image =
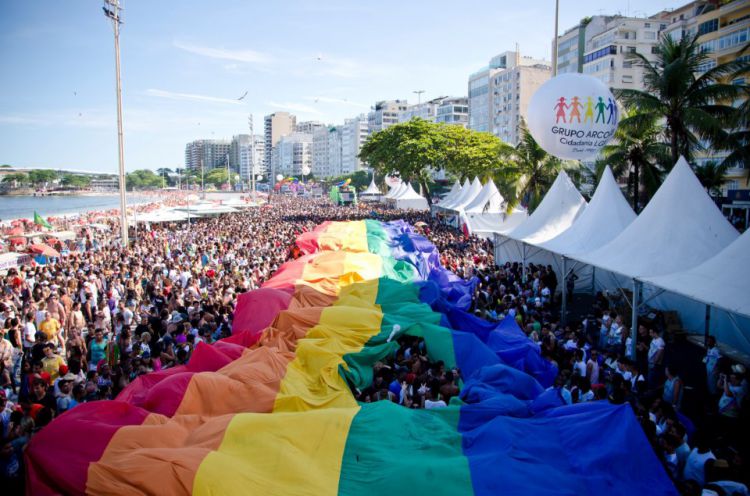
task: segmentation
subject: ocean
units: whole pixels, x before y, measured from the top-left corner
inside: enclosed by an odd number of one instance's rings
[[[106,210],[115,208],[119,208],[119,198],[117,194],[97,196],[77,196],[73,195],[67,196],[0,196],[0,221],[22,218],[32,219],[35,211],[44,217],[67,215],[90,211]],[[149,202],[148,198],[138,195],[127,194],[128,205]]]

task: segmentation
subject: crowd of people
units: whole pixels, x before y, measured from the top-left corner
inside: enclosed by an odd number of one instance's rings
[[[214,218],[195,219],[189,224],[155,224],[140,232],[133,246],[124,250],[116,238],[116,220],[108,220],[111,230],[86,232],[81,248],[50,264],[28,266],[10,270],[0,280],[0,487],[21,487],[23,478],[22,450],[30,438],[52,420],[82,402],[111,399],[142,374],[187,363],[199,342],[211,343],[231,334],[233,312],[239,293],[259,288],[294,252],[294,239],[324,221],[372,218],[407,220],[438,247],[443,265],[463,278],[479,277],[472,312],[493,322],[511,314],[546,358],[555,363],[560,371],[554,386],[567,403],[598,401],[630,404],[669,475],[686,494],[698,494],[706,486],[720,494],[746,494],[749,483],[746,457],[748,384],[744,367],[721,356],[714,340],[705,357],[706,384],[687,386],[673,363],[659,321],[641,324],[633,353],[627,320],[599,296],[581,318],[559,321],[560,283],[573,287],[574,280],[560,281],[551,267],[495,262],[491,240],[468,236],[425,213],[401,211],[375,206],[333,207],[329,201],[275,196],[270,205]],[[392,401],[410,408],[441,408],[460,394],[461,373],[429,359],[422,339],[402,338],[398,352],[375,366],[373,386],[354,392],[360,401]],[[701,422],[682,407],[687,389],[706,389]]]

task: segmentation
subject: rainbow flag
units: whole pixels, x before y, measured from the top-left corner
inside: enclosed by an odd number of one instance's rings
[[[284,264],[261,289],[240,295],[231,337],[211,345],[199,344],[188,365],[140,376],[116,400],[81,404],[54,421],[33,437],[25,455],[30,494],[191,494],[195,495],[272,494],[349,495],[382,494],[478,495],[501,494],[557,495],[564,494],[677,494],[628,405],[599,402],[565,406],[552,384],[557,371],[511,319],[493,325],[468,313],[476,280],[464,281],[440,266],[437,249],[405,223],[367,221],[325,223],[297,238],[302,257]],[[372,365],[395,353],[402,335],[423,337],[429,358],[461,371],[462,391],[445,409],[413,410],[387,401],[358,404],[351,391],[372,385]]]

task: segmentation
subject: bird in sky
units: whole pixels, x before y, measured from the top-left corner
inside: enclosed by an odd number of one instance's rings
[[[246,92],[240,97],[236,99],[239,101],[240,101],[244,99],[248,93],[248,91],[244,91]]]

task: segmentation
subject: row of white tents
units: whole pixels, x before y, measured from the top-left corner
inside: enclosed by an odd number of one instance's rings
[[[410,183],[401,183],[396,186],[392,187],[386,195],[382,195],[374,182],[374,176],[368,188],[360,194],[360,198],[364,200],[371,199],[375,201],[383,201],[399,209],[425,211],[430,209],[426,198],[416,192]]]
[[[444,198],[434,205],[433,211],[452,216],[454,224],[458,227],[463,224],[469,232],[481,236],[488,236],[494,233],[501,233],[510,231],[525,221],[528,216],[525,209],[519,207],[514,209],[510,213],[506,213],[507,203],[492,180],[483,185],[476,176],[471,184],[466,178],[462,187],[457,181],[449,192]]]
[[[560,173],[538,208],[514,229],[504,229],[500,223],[494,231],[496,262],[503,263],[507,261],[552,265],[562,282],[573,270],[577,276],[576,289],[593,288],[617,291],[624,288],[633,293],[630,302],[634,318],[645,303],[652,308],[678,310],[684,329],[693,332],[712,332],[721,341],[746,353],[750,353],[750,232],[740,235],[725,218],[708,195],[685,160],[680,159],[644,210],[637,216],[627,203],[615,181],[611,171],[607,168],[591,201],[587,203],[564,172]],[[566,298],[563,281],[563,302]]]

